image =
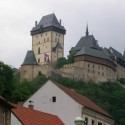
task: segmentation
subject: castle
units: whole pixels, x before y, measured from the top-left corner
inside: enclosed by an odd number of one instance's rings
[[[100,47],[97,41],[94,37],[93,35],[89,35],[88,29],[88,25],[86,28],[86,33],[84,37],[81,37],[76,46],[71,48],[70,53],[75,53],[74,58],[74,62],[70,64],[65,65],[60,69],[56,69],[54,68],[54,64],[56,63],[59,58],[64,56],[64,35],[66,34],[66,30],[61,24],[61,19],[59,22],[57,19],[55,15],[56,14],[48,14],[50,15],[43,16],[39,23],[35,22],[35,27],[33,27],[31,31],[32,41],[32,50],[27,52],[26,56],[23,63],[20,68],[21,80],[25,79],[30,80],[32,80],[37,77],[37,76],[40,72],[48,77],[56,76],[54,77],[66,77],[75,80],[83,80],[87,82],[91,81],[99,83],[100,82],[111,81],[115,81],[120,79],[123,78],[125,79],[125,51],[123,55],[112,47],[108,48],[104,48]]]

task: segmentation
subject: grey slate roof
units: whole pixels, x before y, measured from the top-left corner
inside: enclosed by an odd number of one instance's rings
[[[63,49],[59,42],[58,42],[54,48],[54,52],[57,48],[59,49]]]
[[[41,28],[46,28],[52,26],[56,27],[60,29],[64,30],[66,29],[62,26],[61,26],[54,13],[47,15],[42,17],[42,18],[38,24],[37,27],[33,27],[32,31],[37,30]]]
[[[123,60],[123,57],[121,53],[114,49],[115,48],[110,47],[109,49],[113,55],[115,55],[118,60],[118,58],[122,60]]]
[[[82,37],[81,38],[74,48],[75,51],[79,51],[80,50],[84,47],[90,47],[99,48],[99,46],[93,35],[91,35]]]
[[[31,49],[30,51],[28,51],[25,57],[24,61],[22,65],[38,65],[38,64],[35,57],[34,53]]]
[[[111,62],[111,60],[104,50],[105,49],[98,49],[86,47],[83,47],[75,56],[83,55],[87,55],[100,58],[107,59],[105,60],[110,60]]]

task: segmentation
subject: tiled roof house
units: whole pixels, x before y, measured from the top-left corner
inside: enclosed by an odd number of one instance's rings
[[[14,109],[12,109],[13,117],[11,123],[13,125],[21,125],[19,124],[24,125],[64,125],[64,124],[57,116],[42,112],[29,108],[28,108],[21,106],[16,106],[16,108]]]

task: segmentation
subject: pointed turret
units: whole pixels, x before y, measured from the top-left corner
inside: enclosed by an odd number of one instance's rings
[[[123,56],[125,62],[125,51],[124,49],[124,53]]]
[[[31,50],[32,51],[28,51],[24,60],[23,64],[21,65],[38,65],[33,51]]]
[[[87,23],[86,30],[86,36],[89,36],[88,28],[88,24]]]

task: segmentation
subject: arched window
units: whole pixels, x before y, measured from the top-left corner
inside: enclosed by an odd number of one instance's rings
[[[38,49],[38,54],[40,54],[40,46]]]

